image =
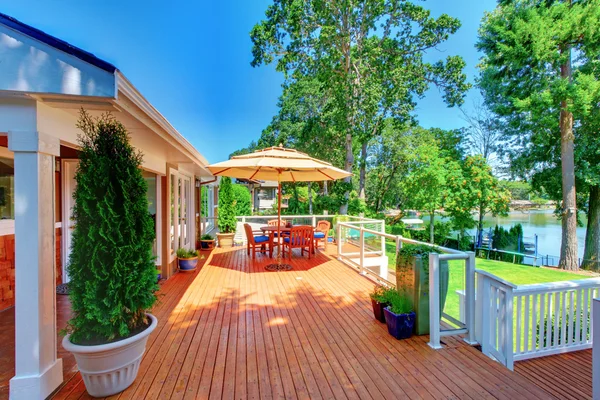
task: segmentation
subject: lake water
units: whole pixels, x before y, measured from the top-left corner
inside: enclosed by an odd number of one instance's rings
[[[559,256],[561,245],[561,223],[555,216],[552,210],[536,210],[527,212],[515,211],[509,213],[507,217],[498,217],[486,216],[484,219],[484,226],[486,230],[493,228],[498,225],[508,229],[515,224],[519,223],[523,226],[524,242],[534,242],[534,235],[538,235],[538,255],[544,255]],[[585,214],[581,216],[584,226],[577,228],[577,235],[579,251],[579,257],[583,257],[586,223]],[[423,216],[422,218],[425,222],[429,221],[429,217]],[[436,220],[444,218],[436,216]],[[471,234],[475,234],[474,230]]]

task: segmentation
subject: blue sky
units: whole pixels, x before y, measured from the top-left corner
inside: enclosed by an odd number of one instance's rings
[[[92,1],[70,0],[0,0],[0,11],[90,52],[116,65],[160,112],[212,163],[226,159],[231,152],[258,138],[277,110],[276,103],[281,90],[282,76],[271,66],[251,68],[251,44],[249,33],[253,25],[262,19],[270,0],[195,1],[115,0]],[[495,0],[429,0],[420,4],[430,7],[434,15],[445,13],[460,19],[463,25],[459,32],[440,48],[440,56],[458,54],[466,58],[469,81],[474,79],[479,56],[474,47],[478,27],[484,10],[493,10]],[[458,128],[464,125],[460,110],[445,107],[437,90],[433,88],[419,104],[415,114],[424,127]],[[465,108],[469,107],[477,96],[473,91],[466,100]]]

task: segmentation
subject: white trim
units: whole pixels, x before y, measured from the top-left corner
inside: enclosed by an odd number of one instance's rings
[[[163,242],[162,238],[163,234],[162,223],[163,214],[162,205],[162,193],[161,189],[162,185],[162,180],[160,175],[156,175],[156,207],[155,228],[156,232],[157,254],[155,264],[158,266],[162,266],[162,250]]]
[[[61,213],[62,213],[61,226],[62,230],[61,235],[61,261],[62,277],[63,283],[68,283],[69,279],[67,271],[68,260],[70,253],[70,248],[71,242],[70,238],[71,232],[71,226],[69,222],[70,221],[71,209],[74,204],[71,194],[75,189],[75,187],[71,187],[72,180],[68,173],[72,174],[73,180],[79,159],[61,159]]]

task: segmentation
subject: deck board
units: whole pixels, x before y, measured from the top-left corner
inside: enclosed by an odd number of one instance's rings
[[[368,294],[374,283],[321,251],[309,260],[295,251],[291,263],[294,270],[285,272],[266,272],[263,267],[273,260],[259,253],[253,262],[242,248],[228,251],[217,249],[210,254],[203,267],[195,272],[177,274],[161,285],[161,299],[152,312],[159,318],[159,325],[150,337],[137,379],[131,387],[110,399],[219,399],[285,399],[303,398],[326,399],[486,399],[585,398],[591,395],[591,351],[566,354],[516,363],[513,373],[456,337],[444,337],[444,349],[435,351],[427,346],[428,336],[398,341],[388,335],[385,325],[373,320]],[[79,374],[72,370],[53,399],[89,399]]]
[[[540,387],[550,395],[564,399],[592,399],[592,349],[532,359],[515,363],[515,372],[529,380],[533,384]]]

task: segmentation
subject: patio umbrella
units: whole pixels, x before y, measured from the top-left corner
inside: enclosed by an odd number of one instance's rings
[[[279,147],[271,147],[248,154],[233,157],[229,160],[207,166],[213,175],[224,176],[243,179],[268,180],[278,180],[278,221],[281,221],[281,182],[300,182],[334,180],[345,178],[352,175],[346,171],[335,167],[329,163],[313,158],[306,154],[293,149],[284,148],[280,145]],[[267,266],[268,269],[291,269],[291,265],[281,265],[281,249],[278,251],[278,263]],[[278,239],[281,233],[279,228],[282,223],[278,223]]]

